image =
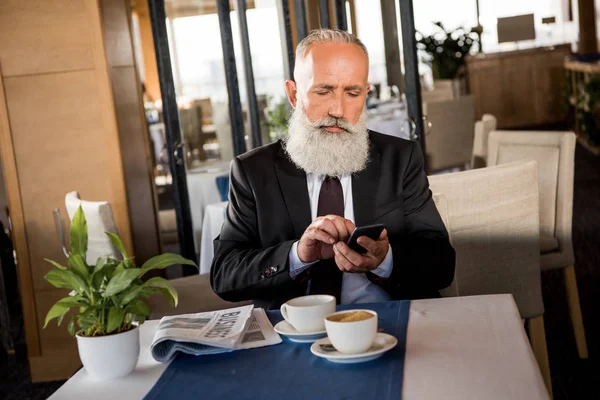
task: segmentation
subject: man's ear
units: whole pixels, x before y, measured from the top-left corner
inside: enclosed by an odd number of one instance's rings
[[[297,91],[296,82],[295,82],[291,80],[286,80],[285,84],[285,88],[287,96],[289,102],[293,108],[296,108],[297,100]]]

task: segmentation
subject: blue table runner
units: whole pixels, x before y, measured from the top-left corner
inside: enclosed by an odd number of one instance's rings
[[[162,399],[283,399],[287,400],[334,399],[401,399],[406,339],[410,302],[405,300],[379,303],[357,304],[338,306],[339,310],[363,308],[377,311],[379,319],[379,328],[383,328],[385,333],[394,335],[398,340],[397,346],[376,360],[357,364],[336,364],[315,356],[310,351],[311,344],[298,344],[284,338],[282,343],[277,345],[214,355],[192,356],[184,354],[178,355],[146,396],[145,400]],[[279,311],[268,311],[269,318],[274,325],[283,319]]]

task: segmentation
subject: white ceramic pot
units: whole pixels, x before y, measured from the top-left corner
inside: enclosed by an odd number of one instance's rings
[[[135,368],[137,364],[140,350],[139,339],[139,328],[137,327],[126,332],[106,336],[92,337],[81,336],[78,332],[77,336],[76,334],[80,358],[85,369],[91,376],[99,380],[108,380],[123,377],[131,373]]]

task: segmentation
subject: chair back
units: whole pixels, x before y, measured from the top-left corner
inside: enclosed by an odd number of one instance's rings
[[[94,265],[99,257],[104,256],[121,257],[114,247],[105,232],[118,233],[114,219],[112,209],[108,202],[94,202],[81,200],[78,192],[74,191],[68,193],[65,197],[65,204],[70,220],[72,220],[79,206],[81,205],[87,222],[88,238],[88,248],[86,260],[89,265]]]
[[[557,251],[564,253],[568,260],[563,260],[565,266],[574,261],[571,239],[574,171],[574,157],[576,141],[576,135],[571,132],[539,131],[495,131],[490,134],[488,146],[488,165],[495,165],[530,159],[537,161],[539,169],[540,215],[540,241],[542,254]]]
[[[473,149],[472,168],[479,168],[487,166],[487,155],[489,134],[497,128],[497,120],[492,114],[484,114],[480,121],[475,122],[474,138],[473,145]]]
[[[446,296],[461,296],[506,293],[511,293],[514,297],[522,317],[529,318],[542,315],[544,311],[541,292],[539,241],[539,202],[537,184],[537,164],[532,161],[428,177],[436,204],[450,235],[451,242],[456,252],[455,278],[451,286],[441,293]]]
[[[424,113],[431,124],[431,128],[425,139],[428,161],[428,166],[431,171],[445,169],[470,163],[472,155],[475,118],[473,96],[464,96],[453,100],[427,103],[424,104]]]

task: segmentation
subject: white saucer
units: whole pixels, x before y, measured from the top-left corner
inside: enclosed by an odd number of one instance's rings
[[[279,334],[286,336],[290,340],[294,342],[301,343],[311,343],[326,336],[326,330],[315,332],[310,332],[306,333],[298,332],[291,324],[284,320],[274,325],[274,330]]]
[[[331,344],[329,338],[324,338],[313,343],[311,347],[311,352],[315,355],[319,357],[325,358],[330,361],[336,363],[346,363],[344,364],[359,363],[369,361],[378,358],[396,346],[398,342],[394,336],[384,333],[377,333],[374,341],[371,347],[365,352],[357,354],[345,354],[341,353],[336,350],[332,351],[325,351],[321,349],[320,345],[325,344]]]

